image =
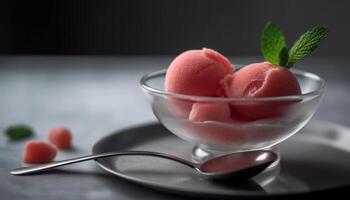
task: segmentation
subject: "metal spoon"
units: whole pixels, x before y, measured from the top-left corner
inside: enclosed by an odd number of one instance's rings
[[[249,178],[259,173],[269,166],[272,163],[277,160],[277,155],[270,151],[259,150],[257,151],[243,152],[224,155],[209,160],[199,164],[171,155],[163,153],[146,151],[135,151],[111,152],[91,155],[54,162],[32,166],[19,168],[11,170],[11,175],[27,175],[36,173],[53,168],[84,161],[101,158],[116,156],[141,156],[139,155],[146,156],[160,157],[178,162],[188,166],[196,170],[197,172],[205,177],[212,178],[225,178],[229,177],[242,178]]]

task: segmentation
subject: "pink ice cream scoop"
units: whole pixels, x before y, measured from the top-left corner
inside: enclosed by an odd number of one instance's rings
[[[248,97],[256,98],[263,97],[275,97],[282,96],[301,95],[301,90],[298,81],[288,69],[272,65],[270,62],[263,62],[261,63],[256,63],[248,65],[235,73],[234,75],[227,75],[221,82],[222,87],[226,96],[235,98]],[[233,117],[241,116],[249,120],[255,120],[265,118],[269,118],[278,116],[284,113],[286,109],[292,102],[280,101],[272,101],[272,102],[246,103],[240,102],[231,104],[232,113]]]
[[[213,121],[224,122],[230,122],[231,120],[231,116],[230,118],[231,113],[229,104],[227,103],[194,103],[192,107],[192,109],[189,116],[189,120],[195,122]]]
[[[234,75],[229,75],[221,82],[227,96],[230,97],[271,97],[284,96],[297,95],[301,94],[300,86],[298,82],[292,73],[287,69],[282,67],[274,66],[268,62],[264,62],[260,63],[256,63],[248,65],[235,73]]]
[[[165,80],[165,90],[168,92],[191,95],[202,96],[215,96],[217,92],[220,87],[220,82],[226,75],[234,72],[234,67],[226,57],[215,51],[207,48],[203,48],[202,50],[190,50],[183,53],[178,56],[173,60],[168,69]]]
[[[234,72],[234,67],[226,57],[211,49],[204,48],[201,50],[193,50],[185,51],[174,59],[167,70],[165,81],[165,90],[168,92],[190,95],[201,96],[216,96],[217,92],[220,88],[220,82],[225,76]],[[188,118],[191,111],[193,102],[174,97],[170,97],[168,100],[170,114],[175,117],[180,118]]]

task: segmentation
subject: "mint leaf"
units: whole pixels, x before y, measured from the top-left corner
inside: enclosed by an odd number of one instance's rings
[[[279,62],[279,57],[281,50],[287,46],[286,43],[284,35],[280,28],[272,22],[268,22],[265,26],[261,35],[261,51],[263,56],[265,60],[275,65],[279,65],[280,61]]]
[[[319,45],[323,39],[327,37],[329,30],[328,28],[322,27],[316,27],[309,30],[306,32],[297,40],[289,51],[289,59],[287,65],[288,68],[292,67],[295,63],[296,62],[302,58],[308,55],[316,49]]]
[[[12,140],[14,140],[14,141],[23,139],[29,137],[34,134],[34,133],[33,129],[26,125],[14,125],[9,127],[5,130],[5,134]]]
[[[287,62],[288,64],[289,56],[288,50],[285,46],[284,48],[282,48],[279,54],[279,66],[286,66]]]

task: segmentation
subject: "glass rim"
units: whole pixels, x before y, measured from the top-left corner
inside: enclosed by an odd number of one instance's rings
[[[194,101],[211,102],[218,102],[216,101],[225,102],[256,102],[279,101],[286,101],[301,100],[306,98],[315,97],[323,94],[323,93],[326,88],[326,81],[318,75],[308,72],[300,70],[294,69],[289,70],[294,74],[299,75],[321,82],[319,89],[312,91],[299,95],[282,96],[274,97],[239,97],[241,98],[233,97],[215,97],[201,96],[181,94],[177,93],[169,92],[155,88],[147,84],[147,81],[157,77],[166,75],[167,69],[162,69],[143,75],[139,83],[142,89],[149,93],[153,95],[173,97],[178,99]]]

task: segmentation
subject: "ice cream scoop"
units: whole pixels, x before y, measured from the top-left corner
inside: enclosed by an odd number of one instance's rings
[[[286,96],[297,95],[301,94],[300,86],[297,80],[291,72],[286,68],[275,66],[268,62],[263,62],[261,63],[256,63],[248,65],[244,67],[233,75],[227,75],[221,83],[227,97],[234,97],[238,98],[245,97],[269,97]]]
[[[231,120],[230,116],[231,114],[230,107],[228,103],[199,103],[199,102],[193,104],[192,109],[189,116],[189,120],[195,122],[213,121],[224,122],[230,122]]]
[[[217,92],[220,88],[220,80],[224,78],[227,75],[233,73],[235,69],[228,59],[219,53],[211,49],[204,48],[200,50],[191,50],[183,52],[172,61],[167,71],[165,81],[165,90],[168,92],[190,95],[201,96],[216,96]],[[183,118],[188,119],[189,115],[191,111],[193,102],[180,99],[178,98],[172,97],[168,99],[168,106],[170,110],[170,115],[171,115],[177,118]]]
[[[219,53],[210,49],[204,48],[201,50],[192,50],[186,51],[175,58],[170,65],[167,71],[165,82],[165,91],[170,92],[181,94],[193,95],[200,96],[215,96],[217,91],[220,87],[220,80],[224,78],[228,74],[234,73],[234,66],[230,63],[228,59]]]
[[[264,62],[260,63],[255,63],[246,66],[232,75],[228,75],[220,82],[225,96],[233,98],[249,98],[272,97],[300,95],[301,91],[298,81],[290,71],[286,68],[275,66],[268,62]],[[284,114],[291,102],[282,101],[266,102],[248,102],[231,103],[232,117],[243,118],[249,120],[253,120],[276,117]]]

